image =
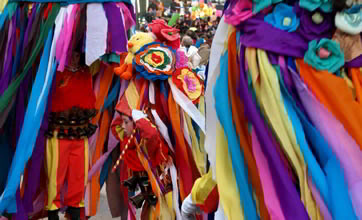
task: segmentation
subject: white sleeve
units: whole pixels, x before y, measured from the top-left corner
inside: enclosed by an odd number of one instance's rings
[[[136,122],[140,119],[145,118],[148,116],[141,111],[139,110],[132,110],[132,117],[134,121],[135,122]]]
[[[194,204],[192,200],[191,194],[189,194],[184,200],[181,207],[181,214],[184,220],[196,220],[195,214],[201,213],[199,207]]]

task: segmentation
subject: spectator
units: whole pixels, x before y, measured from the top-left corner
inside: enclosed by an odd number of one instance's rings
[[[185,53],[188,58],[188,64],[189,68],[194,69],[198,67],[200,63],[201,59],[200,55],[198,53],[198,49],[194,46],[193,45],[193,41],[191,37],[186,35],[182,38],[181,46],[183,47],[180,49],[184,50]]]

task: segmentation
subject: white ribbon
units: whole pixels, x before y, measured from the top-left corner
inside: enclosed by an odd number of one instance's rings
[[[172,190],[173,207],[175,211],[176,215],[176,220],[182,220],[181,211],[180,213],[179,204],[179,194],[177,180],[177,171],[173,163],[170,167],[170,171],[172,183],[173,191]]]
[[[213,179],[215,179],[216,167],[216,127],[218,120],[215,108],[215,101],[213,97],[213,87],[220,72],[220,59],[222,54],[223,54],[225,42],[227,40],[228,32],[228,25],[224,21],[224,16],[220,22],[214,37],[210,54],[209,69],[207,85],[205,93],[206,118],[207,132],[205,136],[205,149],[208,155],[213,175]]]
[[[173,97],[177,104],[188,114],[201,129],[205,134],[205,116],[201,114],[201,113],[196,107],[191,100],[178,89],[174,83],[173,83],[171,78],[169,78],[168,81],[171,88]]]
[[[87,11],[86,46],[86,64],[89,66],[100,57],[105,54],[107,45],[108,22],[102,4],[96,3],[87,4]]]

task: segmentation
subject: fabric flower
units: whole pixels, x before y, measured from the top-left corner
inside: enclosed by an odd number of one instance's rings
[[[255,14],[265,9],[271,5],[274,4],[275,4],[283,1],[281,0],[253,0],[253,13]]]
[[[140,73],[140,75],[146,79],[154,81],[155,80],[165,80],[172,75],[175,70],[176,58],[175,51],[171,49],[171,48],[159,43],[152,43],[143,46],[136,54],[132,64],[136,67],[136,71]]]
[[[173,47],[171,48],[176,49],[180,47],[180,39],[179,30],[168,25],[167,25],[165,21],[161,19],[157,19],[152,21],[152,23],[148,24],[148,26],[155,35],[160,42],[164,43],[168,46]]]
[[[188,66],[188,58],[183,50],[179,49],[178,49],[176,53],[176,69],[183,68]]]
[[[172,79],[175,85],[195,104],[198,103],[200,97],[203,93],[203,85],[200,79],[199,78],[191,69],[187,68],[183,68],[181,69],[177,69],[176,73],[172,76]]]
[[[324,12],[332,12],[333,6],[333,1],[331,0],[300,0],[299,3],[300,7],[304,8],[310,11],[314,11],[319,8]]]
[[[319,10],[312,12],[300,7],[299,4],[296,4],[294,10],[300,19],[300,26],[298,30],[298,31],[303,37],[309,41],[314,40],[319,40],[323,38],[329,38],[329,40],[332,36],[333,29],[334,17],[331,13],[324,13]]]
[[[304,61],[313,67],[318,70],[327,70],[331,73],[334,73],[340,69],[344,64],[344,55],[340,48],[340,44],[330,39],[322,38],[318,44],[316,40],[311,41],[308,46],[308,49],[304,57]]]
[[[252,3],[248,0],[243,0],[235,1],[236,0],[232,1],[228,7],[225,11],[225,22],[231,25],[235,26],[239,25],[242,21],[244,21],[253,16],[252,9]]]
[[[297,17],[293,10],[293,7],[283,3],[279,3],[281,4],[276,5],[272,13],[271,13],[266,16],[265,15],[264,21],[270,24],[276,28],[290,32],[295,32],[298,27],[300,23],[300,21]]]

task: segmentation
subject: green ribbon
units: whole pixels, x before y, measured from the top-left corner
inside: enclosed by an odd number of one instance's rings
[[[33,64],[41,49],[44,45],[45,38],[46,38],[49,32],[50,28],[52,28],[54,24],[56,18],[60,9],[60,5],[58,4],[53,4],[51,12],[48,16],[48,18],[43,26],[43,27],[40,33],[39,39],[22,72],[19,76],[17,76],[15,80],[11,82],[11,83],[2,95],[1,94],[0,101],[0,113],[2,113],[5,109],[9,103],[11,99],[15,94],[20,85],[24,79],[30,68]]]

